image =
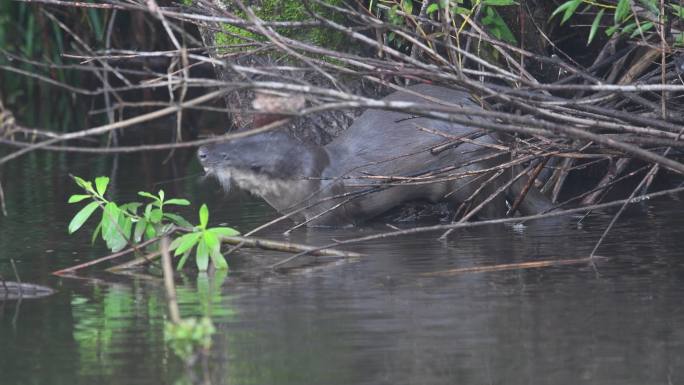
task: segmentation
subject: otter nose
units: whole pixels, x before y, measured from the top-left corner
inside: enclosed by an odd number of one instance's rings
[[[198,148],[197,155],[200,162],[205,162],[208,158],[208,149],[206,146],[202,146]]]

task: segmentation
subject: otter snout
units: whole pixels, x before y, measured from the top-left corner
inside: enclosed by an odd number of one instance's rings
[[[197,154],[198,159],[205,170],[207,171],[226,161],[228,157],[225,152],[218,148],[216,144],[210,144],[198,147]]]
[[[209,149],[206,147],[208,146],[200,146],[197,152],[197,156],[200,162],[200,163],[204,164],[208,158],[209,153],[208,155]]]

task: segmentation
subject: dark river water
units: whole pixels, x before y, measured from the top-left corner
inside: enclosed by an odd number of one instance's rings
[[[244,249],[231,261],[233,268],[226,277],[203,275],[189,269],[176,279],[182,317],[211,314],[217,328],[208,362],[189,372],[164,342],[164,321],[168,314],[163,286],[158,271],[111,274],[96,268],[82,271],[77,279],[52,276],[52,271],[107,254],[100,242],[90,246],[91,223],[72,236],[67,236],[67,224],[80,205],[67,205],[67,197],[77,191],[68,173],[91,179],[99,175],[112,176],[115,197],[121,201],[135,198],[136,191],[164,189],[168,195],[189,198],[193,203],[191,219],[202,201],[209,205],[212,224],[227,223],[245,232],[276,216],[274,212],[258,200],[240,192],[222,193],[214,182],[201,180],[199,164],[182,152],[173,161],[162,164],[165,153],[155,157],[132,155],[117,159],[79,155],[33,154],[9,164],[2,176],[9,216],[0,218],[0,275],[14,281],[10,260],[14,260],[22,280],[51,286],[58,291],[48,298],[0,303],[0,384],[265,384],[683,384],[684,376],[684,204],[675,198],[646,201],[628,210],[599,249],[598,263],[478,273],[471,272],[437,277],[424,274],[463,267],[587,257],[611,218],[611,212],[596,212],[577,225],[577,220],[531,223],[524,228],[504,225],[457,231],[443,243],[436,233],[385,239],[345,247],[365,254],[360,260],[314,265],[279,275],[258,268],[259,261],[284,259],[286,254]],[[260,233],[267,238],[317,244],[390,230],[383,225],[351,229],[299,229],[286,239],[282,234],[285,224]]]

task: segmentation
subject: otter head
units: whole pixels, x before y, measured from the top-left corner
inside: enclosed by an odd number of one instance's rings
[[[272,131],[229,141],[206,145],[199,148],[198,157],[207,174],[215,176],[225,189],[229,189],[232,183],[261,197],[277,209],[281,211],[301,201],[319,185],[319,181],[310,179],[321,176],[322,169],[327,166],[328,160],[325,152],[322,148],[304,144],[284,132]]]

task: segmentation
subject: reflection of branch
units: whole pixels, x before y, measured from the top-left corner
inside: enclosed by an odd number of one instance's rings
[[[560,266],[580,264],[587,264],[594,263],[594,259],[587,257],[588,258],[568,259],[547,260],[524,262],[492,265],[486,266],[478,266],[445,270],[419,274],[422,276],[429,277],[442,277],[453,276],[465,273],[475,273],[501,271],[525,269],[540,268]]]
[[[165,288],[168,304],[170,318],[172,323],[177,324],[181,321],[179,308],[178,306],[175,286],[174,281],[174,276],[170,253],[169,250],[169,240],[167,236],[164,236],[160,241],[160,253],[162,256],[162,264]]]

